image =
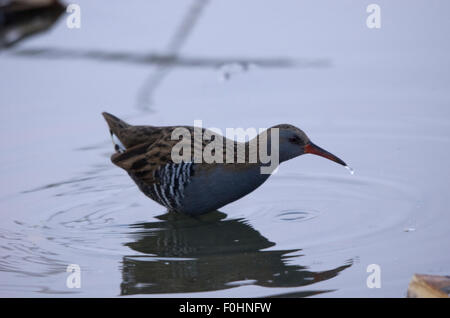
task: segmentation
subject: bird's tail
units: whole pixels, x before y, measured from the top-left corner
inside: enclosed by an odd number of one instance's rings
[[[124,121],[109,113],[105,112],[102,113],[102,114],[106,121],[112,133],[118,135],[120,131],[121,130],[129,127],[130,125],[128,124]]]
[[[117,151],[123,151],[125,147],[124,147],[122,143],[126,140],[121,140],[126,138],[126,136],[125,129],[131,127],[129,124],[113,115],[106,112],[103,112],[102,114],[106,121],[109,127],[110,132]]]

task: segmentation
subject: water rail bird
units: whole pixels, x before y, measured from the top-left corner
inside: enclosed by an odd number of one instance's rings
[[[248,194],[257,188],[269,178],[270,173],[262,173],[262,168],[271,165],[263,157],[259,147],[273,155],[272,140],[277,141],[278,160],[275,165],[304,154],[313,154],[324,157],[348,168],[345,162],[329,152],[314,144],[302,130],[289,124],[276,125],[266,130],[263,138],[262,133],[253,139],[246,142],[239,142],[226,138],[211,139],[223,146],[223,154],[215,153],[217,149],[212,149],[206,137],[197,142],[194,137],[197,129],[204,135],[216,135],[209,130],[190,126],[139,126],[131,125],[111,114],[104,112],[103,115],[108,125],[116,151],[111,157],[112,162],[126,171],[144,194],[169,210],[193,215],[197,215],[216,210]],[[180,154],[188,149],[183,155],[190,155],[188,160],[174,160],[172,151],[177,144],[181,148]],[[173,131],[178,128],[189,134],[182,144],[179,138],[173,138]],[[211,162],[204,160],[198,160],[198,150],[200,150],[200,159],[207,159],[204,155],[206,150],[217,159],[224,159]],[[187,145],[191,148],[182,148]]]

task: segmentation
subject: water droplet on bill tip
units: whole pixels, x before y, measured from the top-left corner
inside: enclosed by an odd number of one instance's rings
[[[345,167],[349,172],[351,175],[354,175],[355,172],[354,169],[349,166],[346,165]]]

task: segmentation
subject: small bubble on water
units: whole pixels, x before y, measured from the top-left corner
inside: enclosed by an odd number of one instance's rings
[[[354,175],[355,172],[354,169],[349,166],[346,165],[345,167],[349,172],[351,175]]]

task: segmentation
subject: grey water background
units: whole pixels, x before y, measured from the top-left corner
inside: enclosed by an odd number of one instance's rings
[[[382,29],[366,28],[367,1],[206,1],[79,1],[82,11],[82,29],[67,29],[65,13],[48,32],[32,37],[7,50],[0,51],[0,146],[0,296],[53,297],[108,296],[256,297],[269,296],[294,297],[404,297],[412,273],[450,274],[449,151],[450,144],[449,5],[448,1],[377,1],[381,8]],[[342,158],[356,170],[353,176],[340,166],[318,157],[305,156],[286,162],[270,180],[248,196],[198,220],[165,214],[164,209],[141,194],[125,172],[109,163],[113,148],[101,111],[108,111],[135,124],[168,125],[192,125],[195,119],[202,119],[204,127],[267,127],[280,123],[291,123],[305,130],[314,142]],[[66,288],[67,264],[81,265],[81,289]],[[368,264],[381,265],[381,289],[369,289],[366,284]]]

